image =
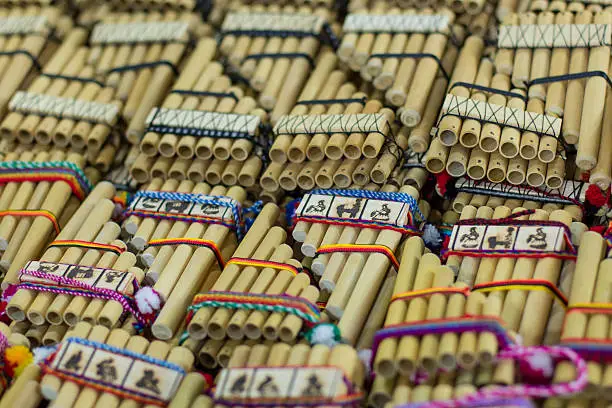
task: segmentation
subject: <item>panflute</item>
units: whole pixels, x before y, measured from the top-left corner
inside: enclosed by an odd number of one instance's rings
[[[300,249],[313,273],[327,299],[324,311],[333,321],[337,321],[341,336],[348,344],[355,344],[388,271],[396,269],[398,261],[395,256],[405,235],[420,234],[420,225],[430,211],[425,201],[417,202],[419,194],[413,187],[403,186],[397,191],[397,187],[385,186],[380,192],[360,190],[316,190],[304,196],[294,214],[293,238],[301,244]]]
[[[328,23],[332,13],[324,8],[320,7],[311,12],[307,6],[296,8],[292,6],[272,6],[268,9],[262,6],[255,6],[251,8],[245,7],[227,14],[220,29],[221,39],[219,47],[221,54],[226,58],[228,63],[245,82],[259,93],[259,103],[265,109],[271,111],[272,122],[276,121],[294,105],[309,75],[318,63],[318,56],[328,46],[321,41],[326,37],[330,46],[335,47],[336,37]]]
[[[85,162],[84,157],[79,154],[41,148],[17,153],[19,150],[7,153],[0,165],[1,182],[0,207],[2,214],[0,221],[0,248],[2,252],[0,263],[4,273],[3,288],[16,281],[19,269],[29,260],[39,256],[50,239],[60,233],[60,229],[64,227],[93,187],[88,176],[91,172],[85,173],[83,169]]]
[[[464,370],[490,370],[488,383],[513,383],[516,374],[514,364],[504,360],[495,364],[497,354],[511,353],[518,337],[524,347],[558,343],[570,285],[576,257],[574,246],[587,228],[582,223],[572,223],[570,214],[560,209],[549,213],[539,209],[527,211],[520,207],[513,210],[502,205],[492,208],[466,205],[451,231],[448,246],[444,251],[445,266],[438,256],[424,251],[423,241],[417,237],[410,238],[406,243],[383,331],[376,332],[373,348],[374,358],[373,369],[378,374],[372,388],[371,402],[379,406],[406,394],[405,386],[415,392],[422,382],[429,387],[424,400],[432,399],[432,388],[443,372],[454,372],[458,367]]]
[[[55,50],[55,44],[48,39],[52,33],[62,35],[64,34],[60,28],[59,33],[55,32],[61,12],[57,6],[43,5],[18,6],[12,5],[0,5],[0,118],[4,117],[7,111],[8,103],[13,94],[25,84],[32,69],[38,69],[47,62],[49,57]]]
[[[266,340],[294,343],[301,332],[306,331],[321,321],[320,312],[316,303],[319,298],[319,291],[317,287],[310,284],[310,277],[302,268],[300,263],[292,258],[293,249],[285,243],[286,233],[281,227],[273,227],[267,231],[259,233],[260,238],[248,257],[241,256],[246,249],[240,245],[232,257],[226,262],[226,266],[217,280],[210,289],[197,295],[190,306],[186,324],[191,345],[184,344],[188,348],[197,350],[199,358],[203,365],[210,367],[217,364],[224,365],[224,361],[239,344],[262,342]],[[219,352],[224,347],[224,353]]]
[[[568,299],[569,303],[562,330],[557,333],[560,344],[573,350],[587,360],[588,381],[586,386],[581,394],[575,396],[576,399],[610,400],[611,396],[612,366],[610,366],[610,330],[608,313],[611,300],[609,294],[605,289],[608,285],[608,271],[612,264],[610,260],[610,227],[604,237],[594,232],[584,232],[581,240]],[[573,366],[564,362],[557,366],[554,375],[554,382],[560,382],[575,378],[579,374]],[[548,407],[556,406],[560,401],[549,401],[544,406]]]
[[[3,137],[25,143],[52,144],[86,154],[91,163],[101,154],[113,156],[118,147],[122,121],[129,123],[127,134],[141,137],[147,115],[163,96],[187,48],[190,35],[197,23],[192,13],[167,13],[163,16],[158,13],[152,13],[148,15],[112,14],[105,16],[109,23],[102,22],[95,25],[90,31],[83,27],[74,28],[67,34],[58,49],[44,66],[41,73],[26,90],[15,93],[8,105],[10,112],[0,125]]]
[[[272,345],[238,346],[227,367],[222,370],[216,380],[216,387],[212,395],[198,395],[194,389],[190,393],[186,390],[180,406],[193,407],[208,407],[241,404],[256,406],[266,406],[271,403],[277,406],[293,406],[305,403],[314,407],[323,407],[340,403],[349,406],[357,406],[363,398],[364,368],[355,350],[347,345],[337,345],[332,348],[324,345],[309,346],[305,344],[287,345],[280,342]]]
[[[451,59],[450,71],[457,52],[449,50],[458,46],[451,43],[449,36],[454,41],[461,41],[462,34],[460,29],[455,35],[452,27],[455,16],[453,12],[444,8],[433,14],[429,11],[416,14],[413,10],[401,14],[398,9],[391,9],[386,15],[383,7],[369,12],[364,11],[348,15],[343,26],[344,35],[337,53],[340,60],[344,62],[354,71],[359,71],[364,79],[372,82],[377,89],[385,91],[385,100],[392,106],[402,108],[398,116],[403,124],[410,128],[417,126],[422,120],[430,96],[439,73],[448,78],[449,73],[447,60]]]
[[[121,227],[111,219],[115,211],[115,203],[111,200],[115,194],[115,188],[109,182],[101,182],[96,186],[55,238],[48,245],[40,260],[33,260],[10,268],[5,279],[5,283],[15,283],[17,289],[7,306],[7,314],[12,320],[20,322],[26,320],[38,326],[39,337],[25,333],[26,338],[33,337],[37,343],[53,342],[57,335],[49,340],[43,341],[47,331],[65,330],[82,320],[112,328],[123,323],[128,315],[133,316],[142,325],[148,324],[136,303],[135,296],[144,278],[144,272],[136,266],[136,255],[126,251],[126,244],[120,239]]]
[[[394,122],[395,114],[376,100],[367,101],[363,93],[355,92],[355,87],[351,83],[342,84],[347,76],[341,71],[333,71],[324,85],[320,82],[321,91],[316,93],[306,85],[310,95],[304,95],[289,115],[282,116],[273,128],[275,140],[269,151],[271,162],[260,179],[260,185],[266,192],[301,190],[310,190],[314,188],[346,188],[353,184],[363,187],[371,182],[382,186],[391,174],[404,160],[404,151],[408,146],[409,133],[406,128],[400,128]]]
[[[153,179],[146,189],[136,193],[125,213],[127,217],[123,224],[124,233],[128,237],[130,249],[135,252],[146,271],[146,280],[161,299],[161,309],[152,326],[153,336],[167,341],[174,336],[184,320],[189,304],[199,290],[207,291],[218,278],[225,263],[238,248],[253,248],[252,239],[246,239],[263,233],[270,227],[278,214],[277,209],[269,208],[260,217],[258,232],[244,235],[243,205],[247,195],[241,187],[226,188],[222,186],[211,187],[204,183],[195,184],[188,180],[181,181]]]
[[[573,15],[569,10],[556,15],[548,10],[537,15],[530,12],[517,15],[511,14],[500,27],[498,42],[499,51],[495,61],[497,70],[511,75],[513,86],[528,87],[529,104],[534,106],[526,109],[541,114],[562,117],[561,133],[566,142],[577,145],[576,166],[584,170],[591,170],[591,182],[605,189],[610,185],[612,168],[609,146],[612,134],[606,121],[609,115],[605,113],[608,106],[606,93],[607,77],[592,72],[608,72],[610,61],[610,26],[612,15],[609,11],[593,12],[586,10]]]
[[[197,182],[205,181],[212,185],[219,184],[251,187],[255,185],[269,146],[268,132],[264,122],[267,116],[252,97],[245,95],[241,88],[232,85],[229,77],[222,75],[223,67],[217,62],[202,66],[202,53],[214,53],[215,45],[212,39],[201,40],[163,105],[151,111],[146,121],[146,132],[140,143],[141,154],[137,157],[131,169],[132,178],[141,183],[155,177],[165,179],[172,178],[180,180],[187,179]]]
[[[14,387],[35,390],[29,397],[11,394],[14,398],[25,399],[27,407],[36,407],[43,398],[55,406],[81,406],[86,403],[93,406],[166,406],[177,396],[177,391],[185,380],[193,376],[188,373],[193,369],[194,358],[189,350],[159,341],[150,341],[141,336],[133,336],[126,330],[119,328],[112,329],[102,326],[94,326],[85,322],[80,322],[66,334],[56,350],[39,367],[34,365],[27,368],[31,371],[38,370],[38,373],[29,373],[30,381],[22,381],[20,376]],[[37,387],[30,387],[33,381]]]

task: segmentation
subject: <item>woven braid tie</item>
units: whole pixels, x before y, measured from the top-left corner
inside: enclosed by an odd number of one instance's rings
[[[132,314],[139,324],[145,326],[149,326],[153,321],[155,316],[152,317],[146,316],[139,311],[135,303],[134,297],[125,295],[109,289],[92,286],[74,279],[33,270],[21,269],[20,274],[28,275],[53,282],[59,285],[54,285],[43,283],[22,282],[15,286],[18,289],[24,289],[42,292],[47,292],[59,294],[64,294],[72,296],[78,296],[108,300],[113,300],[121,304],[123,310]],[[139,286],[138,282],[133,280],[134,292],[138,290]]]
[[[278,295],[257,294],[249,293],[225,291],[212,291],[207,293],[196,295],[191,305],[188,309],[187,324],[198,310],[205,307],[212,307],[230,309],[236,309],[253,310],[291,314],[296,316],[303,320],[308,327],[314,326],[320,319],[320,312],[318,307],[307,300],[299,297],[284,294]]]
[[[83,171],[75,164],[71,162],[65,161],[31,162],[21,161],[9,161],[7,162],[0,162],[0,184],[11,182],[26,182],[24,181],[38,182],[49,181],[47,182],[64,181],[69,184],[74,195],[82,201],[92,189],[92,185]]]
[[[146,191],[140,190],[133,195],[132,202],[141,197],[151,198],[159,200],[167,200],[198,203],[196,204],[215,205],[230,208],[232,212],[233,219],[232,223],[225,222],[221,219],[211,217],[187,215],[169,213],[130,209],[125,212],[126,216],[134,215],[147,218],[168,219],[178,221],[195,222],[222,225],[236,231],[237,236],[239,240],[244,236],[245,230],[245,226],[242,217],[242,208],[240,202],[225,196],[209,196],[201,194],[181,193],[177,192],[155,191]]]
[[[283,270],[291,272],[295,276],[303,270],[294,266],[290,264],[271,261],[263,260],[259,260],[247,258],[233,257],[227,263],[227,265],[236,264],[236,265],[257,267],[260,268],[270,268],[278,270]]]
[[[3,211],[0,211],[0,218],[5,216],[26,217],[43,217],[48,219],[52,224],[56,234],[59,234],[60,228],[58,221],[54,214],[46,210],[7,210]]]
[[[428,297],[437,294],[460,294],[466,297],[473,292],[481,292],[485,293],[489,292],[500,291],[520,290],[529,291],[545,291],[552,295],[565,309],[568,305],[568,301],[564,294],[550,281],[539,279],[517,279],[515,280],[507,280],[490,282],[476,285],[471,289],[465,287],[461,288],[453,287],[429,288],[420,290],[399,293],[392,296],[391,302],[398,301],[403,301],[420,297]]]
[[[317,249],[316,254],[326,254],[339,252],[354,253],[377,253],[386,256],[393,267],[397,272],[399,269],[399,263],[392,250],[388,247],[384,245],[356,244],[332,244],[330,245],[323,245]]]
[[[523,360],[538,354],[546,354],[554,358],[568,360],[575,365],[577,373],[576,379],[565,383],[556,383],[540,386],[523,384],[503,386],[487,387],[475,392],[455,399],[440,401],[431,401],[418,406],[421,408],[444,408],[477,407],[479,402],[490,400],[497,400],[509,398],[524,397],[547,398],[572,395],[581,391],[587,386],[588,376],[586,362],[574,351],[566,347],[546,346],[527,347],[513,346],[501,351],[498,355],[499,359]],[[395,408],[414,408],[412,404],[395,405]],[[490,406],[500,407],[498,404]]]
[[[454,255],[456,256],[502,258],[553,258],[567,260],[574,260],[577,256],[577,251],[571,240],[571,233],[568,226],[561,222],[546,220],[520,220],[519,217],[527,216],[535,213],[535,210],[525,210],[500,219],[487,219],[479,218],[456,221],[455,226],[467,225],[494,226],[502,226],[506,225],[517,226],[525,225],[530,226],[548,226],[561,227],[564,232],[564,240],[568,251],[558,251],[548,252],[533,250],[519,250],[505,251],[480,249],[474,250],[465,250],[443,249],[440,257],[445,258]]]
[[[133,400],[144,405],[149,404],[162,407],[167,406],[167,402],[153,396],[149,393],[145,394],[135,390],[122,387],[122,384],[111,386],[102,381],[95,381],[70,371],[52,367],[55,359],[63,357],[59,355],[60,347],[48,357],[45,360],[41,365],[42,371],[47,374],[51,374],[64,380],[72,382],[82,386],[82,387],[95,389],[103,393],[109,393],[117,396],[123,399]],[[110,345],[76,337],[70,337],[62,342],[66,347],[70,343],[75,343],[83,346],[90,347],[112,354],[133,359],[142,361],[177,372],[182,376],[186,375],[185,369],[175,364],[143,354],[137,353],[126,349],[115,347]]]
[[[163,246],[170,245],[188,245],[193,246],[204,247],[210,249],[213,253],[215,257],[220,268],[223,269],[226,265],[220,250],[215,242],[211,240],[191,238],[167,238],[163,239],[156,239],[148,241],[148,246],[153,247]]]
[[[55,240],[49,244],[48,248],[57,247],[62,247],[67,248],[73,247],[91,249],[114,253],[118,255],[126,251],[126,248],[115,245],[109,244],[105,244],[87,241],[77,240]]]

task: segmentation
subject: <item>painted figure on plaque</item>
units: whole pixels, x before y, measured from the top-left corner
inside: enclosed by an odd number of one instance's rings
[[[261,395],[266,396],[274,396],[278,395],[279,391],[279,390],[278,386],[274,383],[274,378],[268,375],[265,379],[257,388],[257,390]]]
[[[105,275],[105,279],[106,283],[111,283],[122,276],[123,276],[124,273],[123,272],[115,271],[107,271]]]
[[[236,378],[236,379],[233,383],[230,388],[230,393],[235,394],[239,394],[245,391],[246,383],[248,378],[246,374],[244,374]]]
[[[59,269],[60,265],[51,263],[46,263],[40,262],[39,267],[40,272],[47,273],[51,274],[55,272]]]
[[[117,370],[114,365],[114,361],[112,358],[108,358],[99,362],[96,366],[96,375],[103,381],[109,382],[117,380]]]
[[[201,211],[203,214],[210,215],[215,215],[219,213],[220,207],[219,205],[215,204],[205,204],[201,206]]]
[[[316,374],[313,374],[308,377],[308,382],[305,388],[303,389],[302,394],[304,396],[321,396],[322,394],[322,385],[319,381],[318,376],[317,378]]]
[[[136,386],[150,391],[158,395],[162,392],[159,388],[159,379],[155,378],[155,374],[154,370],[147,369],[144,370],[142,378],[136,383]]]
[[[350,218],[356,218],[360,210],[363,199],[359,198],[357,198],[353,204],[352,206],[347,206],[346,204],[342,204],[337,206],[336,210],[338,217],[342,217],[345,213],[349,215]]]
[[[80,363],[83,357],[82,352],[82,350],[78,350],[78,351],[69,357],[68,361],[64,364],[64,368],[70,370],[75,371],[79,371],[81,368]]]
[[[390,220],[390,216],[391,210],[386,203],[383,203],[381,208],[377,210],[371,212],[370,216],[372,220],[379,221],[388,221]]]
[[[165,211],[169,213],[181,213],[185,211],[189,206],[190,204],[189,202],[179,201],[170,201],[165,203]]]
[[[529,247],[536,249],[544,249],[548,246],[546,240],[547,236],[542,227],[538,227],[536,230],[536,234],[530,234],[526,241]]]
[[[94,271],[95,270],[91,267],[87,267],[78,265],[74,267],[68,272],[68,273],[66,277],[72,279],[88,279],[92,277],[93,277]]]
[[[476,248],[478,245],[480,236],[476,228],[477,227],[470,227],[469,231],[467,234],[463,234],[459,239],[459,241],[462,245],[463,247],[468,248]]]
[[[312,204],[306,209],[307,214],[308,213],[312,212],[321,213],[326,209],[325,202],[324,200],[319,200],[317,204],[316,205]]]
[[[488,242],[489,248],[494,249],[500,246],[506,248],[504,249],[508,249],[511,247],[513,240],[513,233],[515,229],[514,227],[508,227],[504,236],[504,237],[500,239],[499,236],[494,236],[488,237]]]

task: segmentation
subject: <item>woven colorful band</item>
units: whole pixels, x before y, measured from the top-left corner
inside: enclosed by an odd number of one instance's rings
[[[394,192],[379,192],[364,190],[315,189],[309,193],[313,195],[324,195],[367,199],[391,201],[407,204],[410,210],[408,213],[409,218],[408,225],[402,226],[388,224],[371,220],[358,220],[335,217],[309,215],[307,216],[298,216],[294,214],[292,225],[300,221],[337,225],[349,226],[359,228],[366,228],[397,231],[403,234],[414,235],[422,235],[422,231],[415,224],[420,224],[426,219],[420,210],[417,202],[413,197],[406,193]]]
[[[439,231],[442,235],[450,237],[452,234],[453,225],[445,223],[442,223],[438,228]]]
[[[341,406],[359,406],[359,402],[363,400],[364,394],[358,391],[348,378],[345,373],[342,373],[342,381],[346,390],[345,394],[332,397],[321,395],[305,396],[305,395],[285,397],[276,397],[264,398],[260,397],[252,398],[232,397],[231,399],[217,398],[215,396],[218,386],[209,391],[209,395],[213,398],[215,403],[225,406],[266,407],[280,407]],[[277,367],[261,366],[241,366],[225,369],[226,371],[237,370],[248,370],[248,372],[257,373],[257,370],[263,370],[269,379],[270,371],[276,370],[289,371],[293,371],[293,373],[289,373],[292,384],[300,386],[304,384],[295,384],[295,371],[300,369],[315,370],[319,372],[325,372],[326,369],[332,369],[337,372],[342,371],[339,367],[328,365],[310,365],[308,366],[281,366]],[[223,374],[221,374],[218,383],[223,385]],[[251,378],[257,378],[255,374],[250,374]]]
[[[168,200],[220,206],[230,208],[233,216],[233,222],[226,222],[222,219],[198,215],[187,215],[153,211],[129,209],[125,211],[125,216],[135,215],[140,217],[160,219],[167,219],[177,221],[202,223],[222,225],[235,231],[239,240],[244,236],[245,230],[245,226],[242,217],[242,208],[239,202],[226,196],[210,196],[199,194],[159,191],[146,191],[140,190],[133,195],[132,201],[144,197],[159,200]]]
[[[519,279],[517,280],[507,280],[490,282],[476,285],[471,289],[466,287],[460,288],[453,287],[431,288],[401,293],[392,296],[391,302],[402,300],[407,300],[420,297],[426,297],[438,294],[461,294],[466,297],[473,292],[486,292],[515,290],[536,291],[545,291],[549,293],[566,309],[568,301],[564,294],[552,283],[546,280],[536,279]]]
[[[55,240],[49,244],[48,248],[55,247],[75,247],[80,248],[93,249],[108,252],[112,252],[118,255],[126,251],[126,248],[115,245],[109,244],[105,244],[92,242],[79,240]]]
[[[526,398],[516,397],[518,398],[487,398],[477,401],[465,406],[467,408],[535,408],[532,402]],[[401,405],[397,405],[394,407],[411,408],[426,408],[431,406],[432,402],[419,402],[417,403],[410,403]]]
[[[150,316],[146,316],[139,311],[135,303],[134,297],[125,295],[109,289],[92,286],[80,281],[62,276],[36,271],[21,269],[20,274],[28,275],[57,283],[59,285],[54,285],[43,283],[22,282],[15,286],[18,289],[22,289],[59,294],[64,294],[72,296],[78,296],[108,300],[114,300],[120,304],[125,312],[130,312],[141,325],[148,326],[153,322],[154,317]],[[134,294],[139,288],[138,282],[134,279]]]
[[[46,210],[7,210],[3,211],[0,211],[0,218],[5,216],[28,217],[44,217],[48,219],[52,224],[56,233],[59,234],[60,230],[59,224],[54,214]]]
[[[159,246],[174,245],[188,245],[192,246],[205,247],[211,250],[215,257],[220,268],[223,269],[226,265],[220,250],[217,245],[214,241],[204,239],[188,238],[167,238],[163,239],[156,239],[148,241],[148,246],[155,247]]]
[[[196,295],[191,305],[188,309],[187,324],[198,310],[205,307],[214,307],[230,309],[237,309],[254,310],[292,314],[302,319],[308,327],[315,326],[320,320],[320,312],[318,307],[314,304],[303,298],[284,294],[278,295],[273,295],[249,293],[225,291],[211,291],[211,292]]]
[[[324,254],[340,252],[355,253],[378,253],[386,256],[396,271],[399,271],[399,263],[392,250],[388,247],[384,245],[356,244],[332,244],[328,245],[323,245],[317,249],[316,254]]]
[[[475,226],[544,226],[558,227],[563,230],[563,238],[568,251],[546,251],[514,249],[510,251],[506,251],[490,249],[465,250],[451,249],[443,249],[441,254],[442,258],[446,258],[450,256],[480,257],[501,258],[544,258],[549,257],[558,259],[569,260],[576,259],[577,251],[571,240],[571,233],[568,226],[561,222],[546,220],[539,221],[533,220],[521,220],[517,218],[533,214],[536,210],[525,210],[500,219],[487,219],[479,218],[462,220],[455,222],[455,227],[464,225]]]
[[[570,348],[587,361],[594,361],[600,363],[606,363],[608,364],[612,363],[612,342],[607,339],[598,339],[576,338],[569,338],[561,340],[561,345],[564,347]]]
[[[283,270],[291,272],[294,276],[303,271],[302,270],[290,264],[271,261],[251,259],[249,258],[232,257],[226,264],[227,265],[235,264],[236,265],[256,267],[263,268],[270,268],[278,270]]]
[[[509,335],[501,319],[491,316],[462,316],[464,317],[434,319],[424,320],[387,326],[377,332],[374,336],[372,350],[373,355],[375,356],[380,343],[387,338],[400,338],[406,336],[423,336],[429,334],[460,333],[469,332],[492,332],[496,337],[501,348],[505,348],[515,344],[515,340]]]
[[[468,287],[459,288],[453,287],[443,287],[439,288],[431,288],[400,293],[393,295],[390,302],[399,301],[403,301],[421,297],[428,297],[437,294],[461,294],[466,297],[469,295],[470,291]]]
[[[436,401],[431,401],[418,406],[421,408],[444,408],[479,407],[478,403],[493,399],[498,399],[524,397],[547,398],[562,396],[567,396],[578,393],[586,387],[588,379],[588,375],[586,363],[577,353],[567,347],[547,346],[526,347],[518,346],[513,346],[501,351],[498,355],[498,359],[527,360],[533,356],[545,354],[556,360],[567,360],[574,364],[577,372],[576,380],[565,383],[555,383],[547,385],[530,385],[524,384],[490,387],[485,387],[473,393],[455,399]],[[395,408],[413,408],[414,404],[395,405]],[[499,408],[499,405],[492,405]]]
[[[167,406],[167,402],[150,394],[146,394],[127,388],[122,384],[111,386],[103,381],[86,378],[82,375],[67,370],[63,370],[52,367],[56,358],[64,358],[59,352],[63,347],[58,347],[56,351],[47,357],[41,365],[42,371],[47,374],[51,374],[67,381],[73,382],[87,388],[91,388],[106,393],[110,393],[124,399],[128,399],[133,400],[145,405],[150,404],[162,407]],[[143,354],[137,353],[126,349],[115,347],[110,345],[76,337],[71,337],[63,341],[62,345],[67,346],[71,343],[75,343],[84,346],[94,348],[103,352],[129,358],[137,361],[139,360],[165,369],[174,371],[181,378],[186,375],[185,369],[175,364]],[[91,362],[86,360],[87,365]],[[127,373],[123,373],[127,377]]]
[[[520,290],[533,291],[545,291],[552,295],[564,308],[568,308],[568,301],[564,294],[550,281],[539,279],[518,279],[512,280],[498,281],[480,284],[474,286],[471,291],[475,292],[479,291],[484,293],[498,291]]]
[[[82,201],[92,188],[92,185],[83,171],[75,164],[71,162],[65,161],[33,162],[19,161],[10,161],[8,162],[0,162],[0,184],[11,182],[27,182],[25,181],[37,182],[50,181],[48,182],[63,181],[69,184],[74,195]]]

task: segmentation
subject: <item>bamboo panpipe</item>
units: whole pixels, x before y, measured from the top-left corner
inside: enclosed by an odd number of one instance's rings
[[[166,265],[160,273],[160,278],[153,287],[167,300],[152,328],[153,333],[157,338],[164,339],[172,338],[184,317],[187,307],[199,288],[211,273],[210,269],[215,261],[215,257],[208,248],[201,248],[195,249],[187,245],[178,245]],[[218,225],[193,224],[186,233],[186,237],[194,236],[213,241],[221,247],[223,256],[227,259],[233,251],[235,257],[249,257],[255,247],[255,242],[260,241],[262,236],[278,215],[278,207],[266,205],[254,224],[262,227],[256,232],[252,227],[237,248],[233,234],[229,235],[229,228]],[[227,191],[226,195],[240,202],[244,201],[245,193],[241,188],[233,187]]]
[[[310,12],[307,6],[296,8],[289,6],[281,7],[275,6],[266,7],[257,5],[252,7],[244,7],[237,11],[228,14],[221,29],[224,38],[219,48],[231,65],[235,66],[237,71],[245,74],[250,85],[260,93],[259,102],[266,110],[273,110],[271,115],[273,122],[287,112],[287,108],[294,104],[306,81],[311,70],[309,61],[314,61],[322,48],[318,36],[322,33],[323,25],[332,15],[322,7]],[[305,21],[295,20],[300,13],[312,13]],[[294,32],[308,32],[315,36],[295,37]],[[249,34],[236,36],[234,31],[246,29]],[[287,27],[279,27],[280,22],[285,18]],[[259,25],[251,27],[252,23],[247,20],[257,20]],[[275,27],[270,26],[267,21],[274,21]],[[249,13],[254,13],[252,17],[248,17]],[[315,17],[323,20],[314,21]]]
[[[116,347],[130,352],[144,354],[149,357],[167,361],[181,368],[186,374],[193,368],[194,358],[190,351],[182,347],[175,347],[159,341],[150,342],[141,336],[130,336],[129,332],[119,328],[112,330],[102,326],[92,326],[86,322],[81,322],[65,335],[64,340],[71,338],[82,338]],[[46,374],[38,381],[38,373],[34,372],[29,377],[40,382],[42,396],[51,401],[50,406],[66,406],[126,407],[150,406],[140,404],[128,398],[122,399],[109,392],[103,392],[96,388],[91,388],[84,384],[80,386],[73,382],[63,381],[52,373]],[[160,382],[158,376],[163,373],[152,370],[150,374],[153,383],[147,383],[143,380],[136,383],[137,388],[147,389],[151,387],[164,390],[159,393],[164,393],[163,397],[167,397],[170,401],[175,397],[181,397],[174,392],[183,385],[179,383],[170,386],[168,383]],[[112,356],[110,361],[106,360],[106,366],[99,368],[112,370],[117,376],[117,369],[121,364],[119,360],[112,361]],[[192,378],[188,373],[183,379]],[[120,374],[127,375],[124,370]],[[169,375],[168,371],[163,375]],[[137,377],[131,381],[137,381]],[[108,353],[105,357],[109,357]]]
[[[223,378],[237,368],[244,368],[261,366],[268,367],[271,371],[275,368],[282,371],[276,373],[269,371],[273,375],[261,378],[257,375],[253,377],[254,384],[258,384],[265,380],[264,385],[271,384],[278,387],[276,383],[281,377],[275,378],[274,374],[292,375],[293,371],[281,370],[283,367],[292,368],[303,375],[303,380],[299,380],[294,384],[304,387],[319,385],[325,381],[325,371],[321,371],[317,375],[315,370],[323,370],[322,366],[339,368],[344,372],[344,376],[355,392],[359,392],[363,386],[364,376],[364,368],[355,350],[347,345],[337,345],[332,348],[322,345],[309,346],[302,344],[292,346],[277,343],[273,345],[239,346],[230,360],[227,369],[221,373],[218,384],[224,384],[223,388],[216,395],[230,396],[229,389],[234,384],[225,382]],[[330,394],[334,393],[345,394],[350,390],[344,389],[329,390]],[[260,395],[266,395],[263,389]],[[299,393],[307,392],[306,389]],[[222,406],[217,404],[213,407]]]
[[[3,29],[0,38],[2,43],[1,52],[16,52],[12,55],[8,54],[0,56],[0,119],[5,116],[8,103],[16,90],[20,89],[32,67],[38,63],[42,63],[41,57],[48,46],[47,41],[50,32],[56,28],[61,12],[58,7],[49,5],[41,6],[31,5],[27,7],[19,7],[11,5],[10,13],[2,16],[2,23]]]

